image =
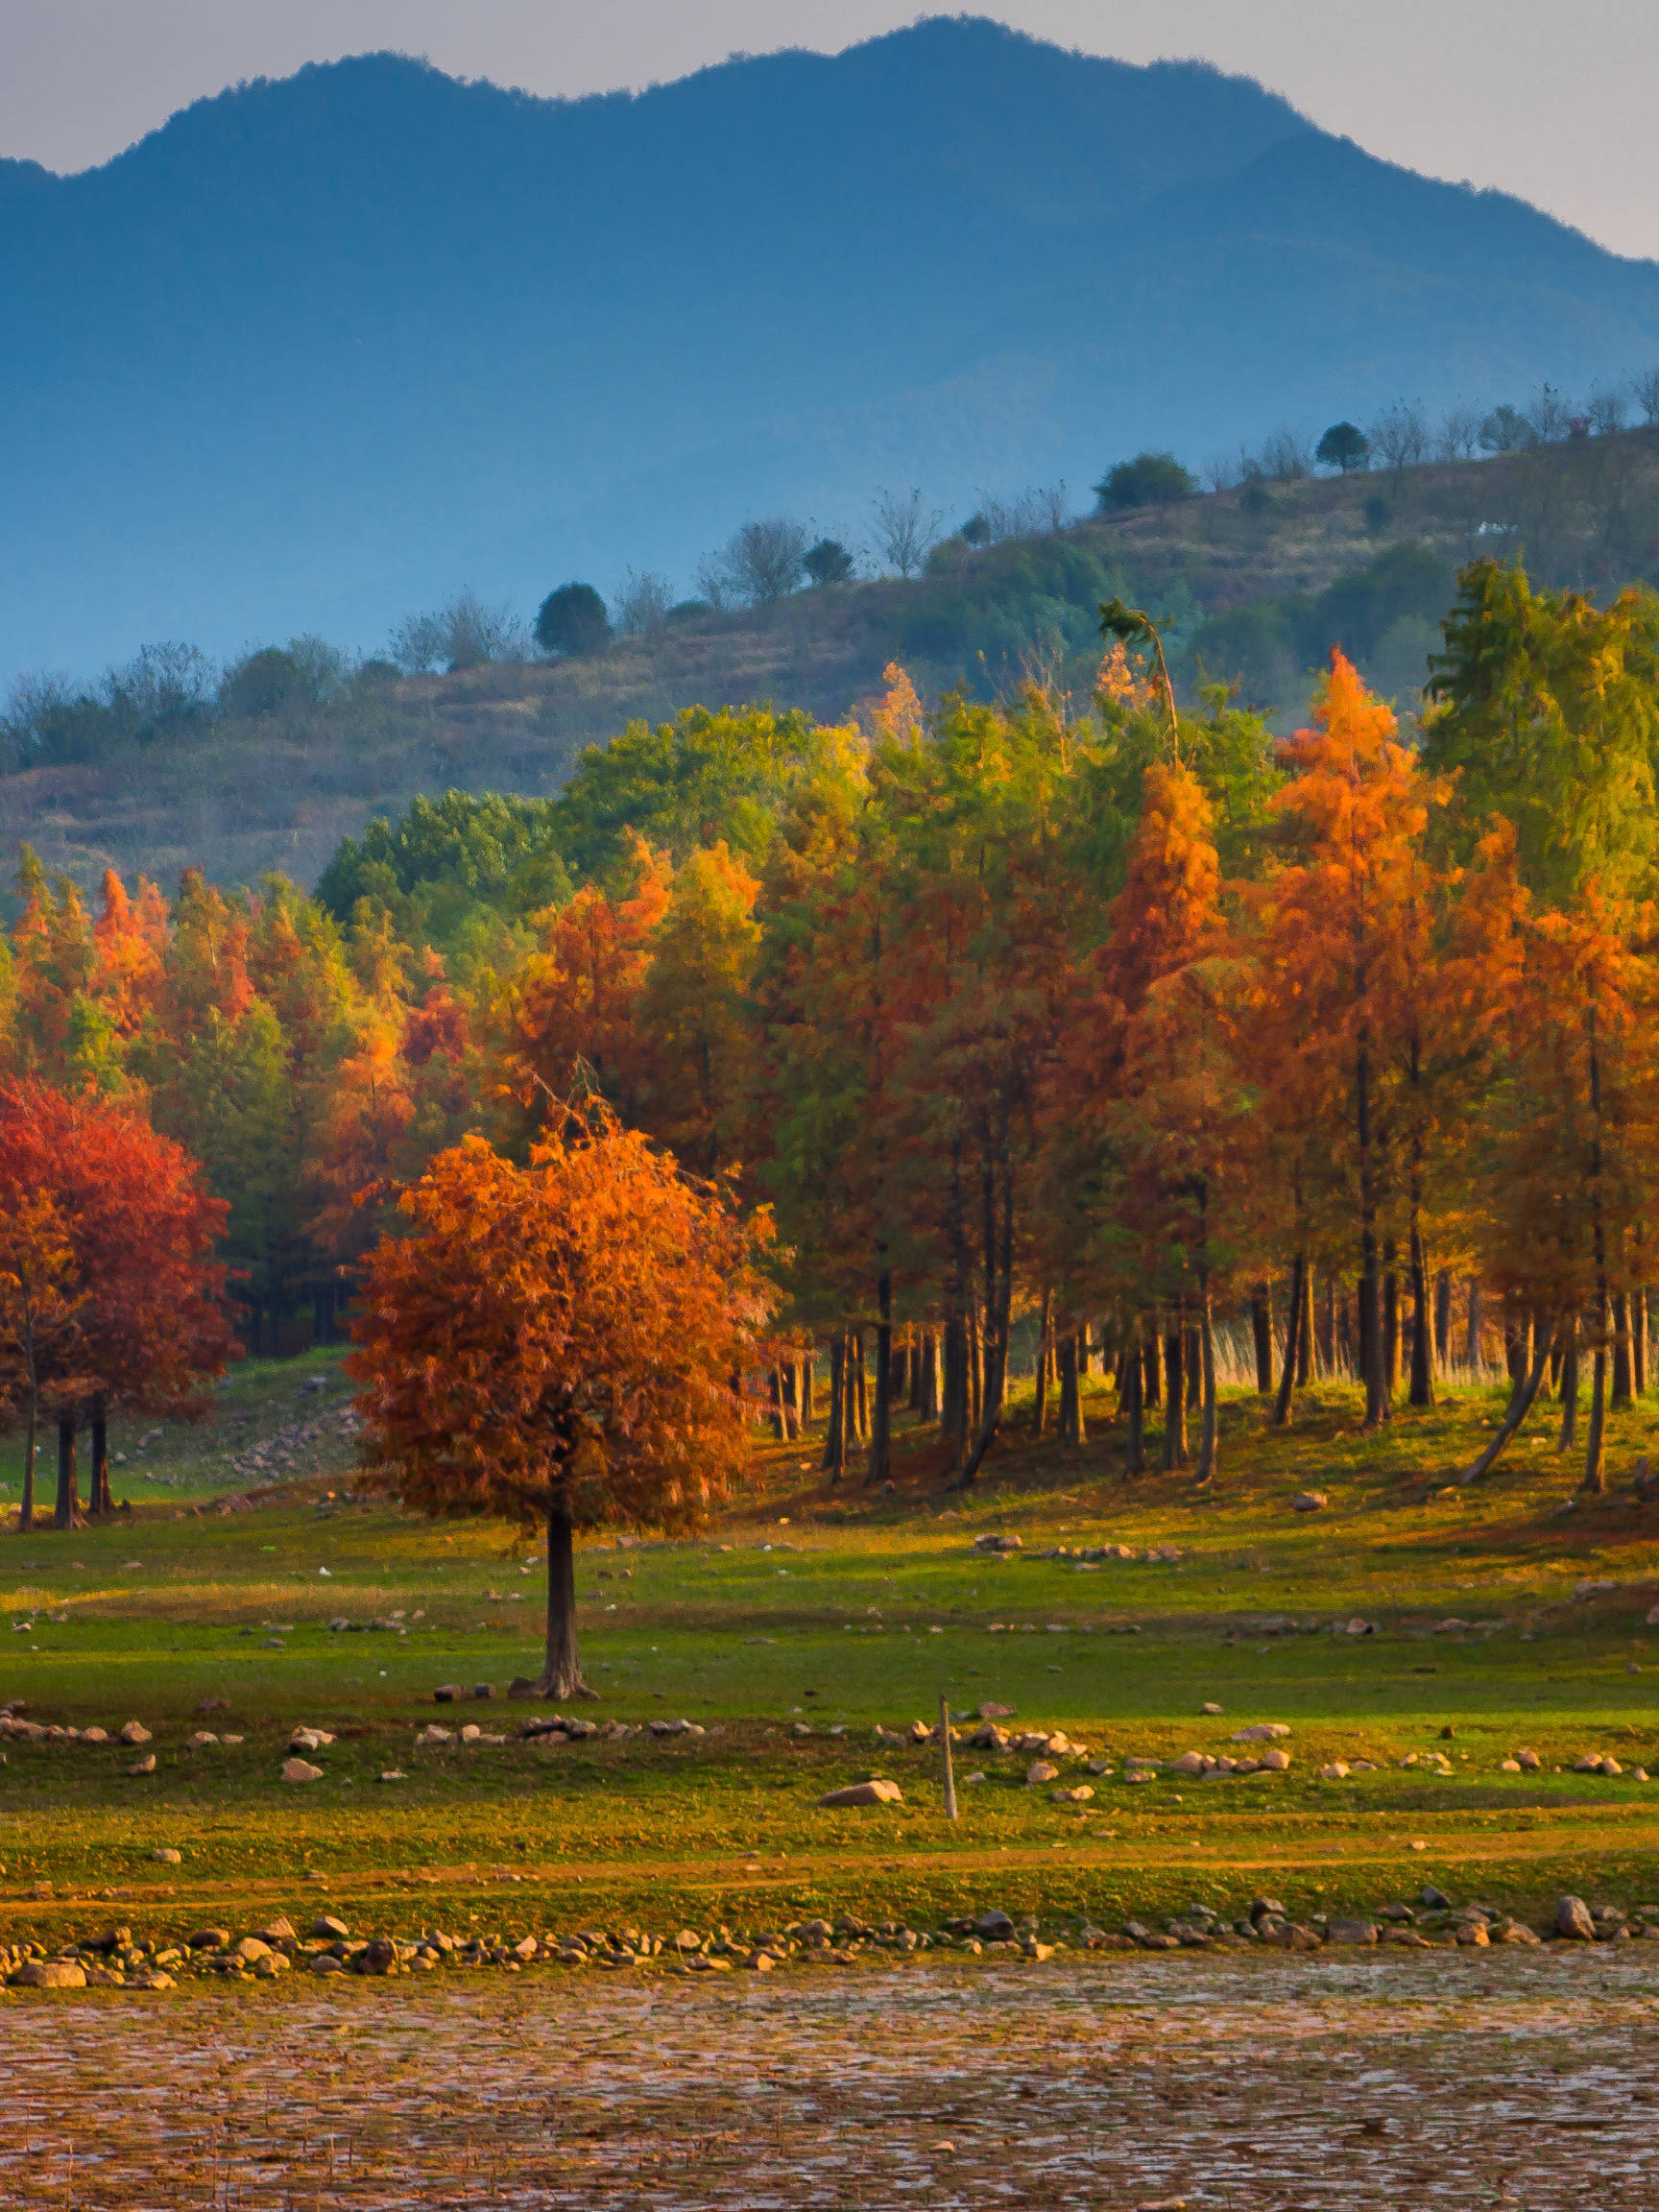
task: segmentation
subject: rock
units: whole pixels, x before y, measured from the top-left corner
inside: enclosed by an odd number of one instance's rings
[[[1196,1751],[1188,1750],[1169,1764],[1167,1771],[1173,1775],[1189,1778],[1195,1778],[1206,1772],[1206,1761],[1204,1755]]]
[[[208,1926],[199,1929],[185,1937],[186,1948],[191,1951],[209,1950],[222,1950],[228,1946],[230,1939],[230,1930],[222,1927]]]
[[[1022,1540],[1017,1534],[985,1534],[974,1539],[974,1549],[980,1551],[995,1552],[1012,1552],[1022,1549]]]
[[[1375,1625],[1358,1617],[1350,1619],[1343,1633],[1351,1637],[1372,1636],[1376,1633]]]
[[[451,1703],[461,1700],[465,1694],[462,1686],[458,1684],[449,1684],[435,1689],[433,1693],[434,1701],[440,1703]]]
[[[383,1784],[391,1784],[400,1782],[408,1777],[402,1769],[393,1768],[379,1771],[378,1780]]]
[[[1454,1932],[1457,1945],[1468,1947],[1488,1947],[1491,1938],[1483,1919],[1467,1919],[1456,1922]]]
[[[328,1732],[306,1726],[297,1726],[291,1734],[289,1744],[290,1750],[310,1752],[331,1744],[335,1742],[334,1736]]]
[[[308,1970],[315,1975],[340,1974],[345,1971],[344,1962],[329,1952],[322,1952],[312,1956],[308,1962]]]
[[[174,1978],[163,1970],[152,1968],[147,1970],[138,1970],[128,1977],[127,1987],[139,1990],[161,1990],[176,1986]]]
[[[294,1757],[284,1761],[281,1769],[281,1778],[285,1783],[294,1784],[307,1783],[323,1778],[324,1770],[301,1758]]]
[[[136,1746],[152,1742],[152,1733],[138,1721],[132,1720],[125,1724],[119,1732],[119,1740],[123,1744]]]
[[[220,1741],[216,1733],[204,1730],[194,1733],[186,1742],[185,1748],[192,1752],[216,1743]]]
[[[279,1916],[266,1926],[255,1932],[260,1940],[273,1947],[297,1940],[297,1932],[286,1916]]]
[[[1051,1792],[1052,1800],[1056,1802],[1082,1803],[1094,1799],[1094,1790],[1086,1784],[1073,1787],[1058,1789]]]
[[[1213,1702],[1204,1702],[1201,1707],[1201,1713],[1208,1717],[1218,1717],[1222,1715],[1224,1709],[1220,1704]]]
[[[1519,1773],[1523,1770],[1519,1761],[1513,1758],[1506,1758],[1500,1763],[1500,1771],[1511,1773]]]
[[[1446,1911],[1451,1909],[1451,1899],[1433,1884],[1425,1886],[1420,1894],[1420,1903],[1427,1911]]]
[[[213,1712],[228,1710],[228,1700],[221,1695],[209,1695],[199,1700],[194,1711],[200,1716],[204,1716]]]
[[[1026,1769],[1025,1779],[1027,1786],[1037,1786],[1054,1781],[1059,1775],[1059,1768],[1045,1759],[1033,1760]]]
[[[1497,1943],[1536,1947],[1542,1940],[1532,1928],[1512,1918],[1506,1917],[1488,1930],[1489,1940]]]
[[[351,1933],[349,1926],[340,1918],[328,1914],[321,1914],[313,1920],[309,1933],[314,1939],[328,1940],[347,1940]]]
[[[1259,1923],[1263,1917],[1272,1916],[1282,1918],[1286,1917],[1286,1909],[1281,1901],[1264,1895],[1260,1895],[1251,1900],[1246,1915],[1253,1924]]]
[[[125,1771],[131,1776],[140,1776],[152,1773],[156,1770],[156,1755],[152,1753],[147,1755],[134,1763]]]
[[[981,1704],[977,1710],[977,1717],[983,1721],[992,1722],[1013,1717],[1017,1709],[1013,1706],[987,1701]]]
[[[273,1947],[256,1936],[249,1936],[243,1937],[231,1947],[233,1955],[240,1957],[249,1964],[253,1964],[271,1956]]]
[[[1327,1764],[1318,1770],[1319,1778],[1323,1780],[1337,1780],[1348,1778],[1351,1770],[1347,1763],[1339,1759]]]
[[[86,1986],[86,1972],[80,1964],[70,1960],[30,1960],[8,1976],[10,1985],[28,1988],[78,1988]]]
[[[1274,1723],[1259,1723],[1244,1727],[1233,1733],[1231,1741],[1235,1743],[1270,1743],[1286,1737],[1292,1732],[1287,1724]]]
[[[1305,1491],[1297,1494],[1291,1501],[1291,1510],[1301,1513],[1307,1513],[1324,1509],[1328,1504],[1328,1494],[1312,1491]]]
[[[81,1740],[84,1743],[103,1744],[109,1741],[108,1734],[103,1727],[95,1725],[83,1730]]]
[[[1328,1924],[1327,1938],[1333,1944],[1374,1944],[1380,1939],[1377,1925],[1370,1920],[1352,1918],[1337,1918]]]
[[[383,1976],[389,1974],[397,1963],[396,1944],[387,1937],[377,1937],[369,1942],[357,1956],[354,1963],[358,1972],[367,1975]]]
[[[1034,1938],[1028,1938],[1021,1947],[1024,1958],[1039,1961],[1051,1959],[1054,1955],[1054,1946],[1042,1943]]]
[[[1582,1897],[1564,1893],[1557,1900],[1554,1916],[1555,1935],[1565,1939],[1590,1941],[1595,1939],[1596,1931],[1594,1919]]]
[[[1261,1756],[1260,1765],[1262,1768],[1273,1771],[1286,1771],[1291,1764],[1291,1754],[1280,1747],[1269,1747]]]
[[[178,1849],[164,1846],[154,1849],[150,1855],[153,1862],[174,1865],[181,1863],[181,1855]]]
[[[1013,1941],[1018,1932],[1012,1918],[1002,1910],[992,1909],[979,1916],[974,1923],[974,1933],[983,1941]]]
[[[820,1808],[858,1807],[870,1805],[902,1802],[902,1794],[898,1785],[886,1779],[873,1779],[828,1792],[816,1800]]]

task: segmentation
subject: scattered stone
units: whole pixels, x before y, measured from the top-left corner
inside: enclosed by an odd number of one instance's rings
[[[1095,1793],[1092,1786],[1079,1785],[1073,1787],[1058,1789],[1051,1792],[1053,1802],[1070,1803],[1083,1803],[1092,1800]]]
[[[60,1960],[28,1960],[8,1976],[9,1984],[28,1988],[78,1988],[86,1986],[86,1972],[78,1962]]]
[[[152,1742],[152,1732],[135,1720],[131,1720],[123,1726],[119,1733],[119,1741],[126,1745],[136,1746]]]
[[[153,1773],[156,1767],[156,1756],[152,1753],[132,1764],[127,1770],[128,1775],[136,1777]]]
[[[1301,1513],[1307,1513],[1324,1509],[1329,1503],[1327,1494],[1314,1491],[1305,1491],[1297,1494],[1291,1501],[1291,1510]]]
[[[1060,1769],[1046,1760],[1039,1759],[1032,1762],[1026,1770],[1025,1779],[1027,1786],[1038,1786],[1056,1780]]]
[[[1245,1727],[1234,1732],[1231,1739],[1235,1743],[1269,1743],[1288,1736],[1291,1732],[1288,1724],[1273,1723],[1259,1723]]]
[[[297,1726],[291,1734],[289,1747],[291,1751],[309,1752],[333,1743],[336,1738],[328,1732],[305,1726]]]
[[[342,1960],[331,1953],[325,1951],[313,1955],[308,1961],[308,1970],[315,1975],[342,1974],[346,1970]]]
[[[452,1703],[461,1700],[465,1694],[462,1686],[458,1684],[449,1684],[435,1689],[433,1693],[434,1701],[443,1704]]]
[[[977,1710],[977,1716],[983,1721],[992,1722],[1014,1717],[1017,1710],[1015,1706],[997,1703],[989,1701],[981,1704]]]
[[[282,1763],[281,1778],[285,1783],[294,1784],[307,1783],[323,1778],[324,1770],[301,1758],[292,1757]]]
[[[1572,1894],[1563,1894],[1557,1898],[1554,1916],[1554,1926],[1557,1936],[1565,1939],[1591,1941],[1595,1939],[1596,1930],[1594,1918],[1582,1898]]]
[[[1375,1625],[1358,1617],[1355,1617],[1348,1622],[1344,1633],[1351,1637],[1372,1636],[1376,1633]]]
[[[1338,1780],[1348,1778],[1351,1770],[1349,1766],[1345,1761],[1337,1760],[1327,1764],[1318,1770],[1320,1780]]]
[[[81,1740],[84,1743],[99,1744],[107,1743],[109,1740],[108,1732],[102,1727],[95,1725],[83,1730]]]
[[[1022,1539],[1016,1534],[984,1534],[974,1540],[974,1549],[979,1551],[999,1553],[1016,1551],[1022,1549]]]
[[[220,1951],[228,1948],[230,1942],[230,1930],[222,1927],[206,1926],[198,1929],[185,1938],[186,1948],[191,1951]]]
[[[1218,1717],[1222,1715],[1224,1709],[1219,1703],[1206,1702],[1201,1707],[1201,1713],[1208,1717]]]
[[[381,1783],[386,1784],[400,1782],[408,1777],[402,1769],[392,1768],[380,1771],[378,1778]]]
[[[1420,1902],[1425,1909],[1431,1911],[1450,1911],[1452,1900],[1434,1885],[1431,1884],[1425,1886],[1420,1894]]]
[[[192,1752],[219,1743],[219,1738],[214,1732],[203,1730],[194,1733],[186,1742],[185,1748]]]
[[[181,1855],[178,1849],[173,1847],[157,1847],[151,1852],[152,1862],[167,1864],[181,1864]]]
[[[898,1785],[888,1780],[873,1779],[828,1792],[816,1801],[821,1808],[857,1807],[869,1805],[902,1802],[902,1794]]]
[[[322,1913],[313,1920],[309,1934],[314,1939],[343,1941],[349,1937],[350,1932],[349,1925],[336,1916]]]

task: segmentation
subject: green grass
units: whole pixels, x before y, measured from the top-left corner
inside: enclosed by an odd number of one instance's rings
[[[1617,1417],[1612,1495],[1561,1515],[1576,1472],[1525,1441],[1479,1489],[1445,1489],[1499,1406],[1478,1390],[1367,1439],[1348,1391],[1315,1393],[1287,1437],[1266,1431],[1254,1399],[1230,1397],[1214,1494],[1175,1474],[1123,1482],[1103,1411],[1081,1451],[1014,1437],[966,1501],[945,1496],[931,1436],[903,1431],[895,1496],[825,1484],[809,1447],[765,1447],[747,1510],[698,1542],[588,1546],[578,1559],[584,1648],[599,1719],[691,1718],[708,1735],[540,1750],[517,1743],[417,1750],[413,1732],[431,1719],[509,1731],[529,1707],[504,1702],[508,1681],[539,1666],[541,1572],[514,1531],[491,1525],[432,1526],[351,1495],[343,1384],[323,1356],[240,1368],[202,1431],[171,1430],[115,1475],[132,1508],[109,1527],[0,1536],[0,1700],[21,1695],[37,1720],[152,1728],[157,1771],[135,1779],[116,1746],[11,1743],[0,1778],[0,1935],[83,1925],[89,1900],[174,1931],[199,1916],[289,1910],[319,1893],[397,1925],[505,1911],[529,1926],[603,1916],[761,1925],[823,1907],[935,1915],[974,1904],[1110,1915],[1272,1890],[1292,1904],[1378,1903],[1428,1881],[1534,1909],[1564,1885],[1632,1902],[1658,1888],[1659,1785],[1554,1772],[1590,1747],[1659,1770],[1659,1632],[1647,1632],[1648,1518],[1617,1485],[1656,1430],[1651,1403]],[[958,1711],[994,1699],[1111,1759],[1226,1748],[1233,1728],[1262,1719],[1291,1724],[1288,1776],[1133,1787],[1063,1759],[1063,1781],[1095,1788],[1085,1815],[1024,1784],[1027,1757],[958,1751],[963,1818],[943,1820],[936,1750],[879,1746],[871,1729],[933,1719],[942,1690]],[[229,1453],[322,1406],[327,1415],[299,1477],[251,1510],[219,1513],[207,1501],[248,1487]],[[301,1722],[336,1731],[322,1781],[296,1789],[277,1779],[289,1731]],[[819,1812],[824,1790],[877,1771],[902,1783],[902,1808]],[[1101,1562],[1093,1573],[1041,1551],[1106,1543],[1180,1547],[1179,1560]],[[495,1700],[435,1709],[435,1685],[487,1681]],[[1376,1773],[1322,1783],[1316,1768],[1335,1757],[1382,1762]],[[1433,1744],[1457,1769],[1445,1779],[1392,1763]],[[1024,1549],[1004,1563],[971,1548],[988,1530],[1020,1534]],[[1546,1771],[1506,1776],[1500,1760],[1528,1743]],[[1309,1483],[1328,1493],[1326,1512],[1295,1515],[1288,1500]],[[183,1739],[200,1726],[246,1740],[187,1752]],[[1619,1587],[1580,1602],[1573,1586],[1593,1576]],[[398,1629],[330,1631],[341,1615]],[[1376,1636],[1332,1633],[1358,1614]]]

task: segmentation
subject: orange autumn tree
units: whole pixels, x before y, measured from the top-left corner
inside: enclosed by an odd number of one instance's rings
[[[573,1542],[577,1529],[651,1526],[681,1533],[698,1527],[740,1476],[748,1444],[740,1375],[755,1360],[770,1304],[756,1266],[767,1223],[743,1223],[719,1190],[688,1180],[672,1161],[597,1104],[517,1166],[477,1136],[442,1154],[400,1200],[404,1233],[385,1238],[367,1261],[349,1371],[360,1384],[370,1463],[407,1504],[435,1517],[500,1516],[547,1533],[546,1662],[539,1690],[557,1698],[586,1695],[576,1635]]]
[[[22,1412],[25,1434],[22,1496],[18,1523],[19,1533],[29,1533],[34,1526],[37,1433],[42,1398],[75,1375],[79,1346],[78,1322],[86,1298],[79,1286],[74,1251],[56,1202],[48,1192],[36,1190],[12,1196],[0,1209],[0,1427]]]

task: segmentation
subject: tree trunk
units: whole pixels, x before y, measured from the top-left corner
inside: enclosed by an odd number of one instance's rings
[[[1378,1231],[1379,1193],[1371,1124],[1371,1076],[1369,1038],[1362,1029],[1356,1063],[1356,1123],[1358,1140],[1360,1221],[1360,1270],[1358,1286],[1359,1361],[1365,1395],[1364,1430],[1373,1431],[1388,1421],[1391,1413],[1384,1362],[1380,1248]],[[1362,999],[1368,986],[1362,975],[1358,988]]]
[[[1473,1371],[1478,1370],[1480,1362],[1480,1343],[1482,1329],[1482,1301],[1480,1285],[1478,1279],[1468,1279],[1468,1302],[1465,1347],[1465,1364]]]
[[[1059,1432],[1062,1442],[1070,1445],[1081,1445],[1085,1440],[1085,1423],[1081,1398],[1079,1368],[1079,1342],[1077,1333],[1069,1330],[1058,1338],[1056,1349],[1059,1376]]]
[[[1207,1277],[1201,1284],[1199,1335],[1201,1381],[1201,1434],[1196,1479],[1199,1482],[1208,1482],[1215,1474],[1217,1455],[1217,1408],[1212,1300]]]
[[[1128,1344],[1123,1362],[1123,1380],[1120,1391],[1120,1407],[1125,1418],[1124,1473],[1126,1477],[1142,1474],[1145,1470],[1143,1381],[1145,1370],[1138,1336],[1138,1332]]]
[[[1410,1263],[1412,1317],[1408,1403],[1415,1408],[1429,1408],[1434,1404],[1433,1375],[1434,1361],[1434,1319],[1431,1308],[1430,1279],[1420,1228],[1413,1224],[1410,1242]]]
[[[1611,1405],[1616,1408],[1632,1403],[1632,1337],[1630,1318],[1630,1299],[1623,1289],[1615,1294],[1612,1307],[1614,1331]]]
[[[1034,1438],[1040,1439],[1044,1433],[1046,1414],[1049,1363],[1049,1343],[1052,1321],[1052,1292],[1046,1288],[1043,1293],[1034,1382],[1033,1409],[1031,1431]]]
[[[866,1480],[866,1487],[882,1482],[890,1479],[893,1385],[892,1275],[885,1267],[878,1273],[874,1420],[872,1425]]]
[[[1633,1390],[1637,1398],[1645,1397],[1647,1390],[1647,1293],[1645,1286],[1638,1286],[1631,1294],[1631,1339]]]
[[[939,1330],[930,1325],[924,1333],[921,1372],[921,1400],[919,1410],[924,1418],[932,1421],[938,1419],[941,1407],[939,1347]]]
[[[1155,1335],[1139,1349],[1143,1371],[1142,1383],[1142,1402],[1144,1407],[1157,1409],[1162,1404],[1160,1339]]]
[[[1452,1321],[1453,1281],[1450,1271],[1442,1269],[1436,1278],[1434,1324],[1436,1360],[1442,1375],[1450,1368],[1452,1354]]]
[[[1304,1254],[1299,1251],[1294,1258],[1290,1282],[1284,1359],[1271,1425],[1277,1429],[1289,1425],[1292,1395],[1299,1375],[1303,1372],[1305,1349],[1303,1339],[1310,1322],[1307,1294],[1308,1262]]]
[[[1390,1402],[1398,1386],[1400,1368],[1400,1305],[1398,1273],[1393,1263],[1392,1248],[1382,1284],[1382,1312],[1383,1334],[1382,1356],[1384,1390]]]
[[[1535,1335],[1532,1365],[1511,1395],[1509,1407],[1497,1433],[1475,1462],[1458,1477],[1459,1482],[1467,1485],[1485,1474],[1523,1424],[1536,1397],[1549,1353],[1558,1323],[1558,1318]]]
[[[540,1695],[561,1699],[598,1696],[583,1679],[578,1647],[573,1554],[573,1527],[567,1512],[556,1507],[548,1513],[546,1652],[543,1674],[537,1687]]]
[[[1605,1493],[1605,1422],[1607,1407],[1608,1358],[1607,1343],[1610,1321],[1609,1302],[1604,1283],[1598,1287],[1591,1405],[1587,1436],[1585,1471],[1580,1489],[1598,1495]]]
[[[90,1428],[92,1512],[99,1515],[108,1514],[112,1510],[108,1462],[107,1415],[104,1399],[101,1394],[93,1400]]]
[[[930,1331],[917,1324],[910,1330],[910,1348],[908,1361],[908,1380],[907,1409],[923,1417],[927,1417],[926,1389],[924,1373],[925,1348],[930,1340]]]
[[[1167,1472],[1187,1465],[1185,1347],[1185,1330],[1178,1324],[1166,1334],[1164,1344],[1166,1397],[1164,1465]]]
[[[847,1465],[847,1334],[844,1328],[836,1331],[830,1339],[830,1408],[822,1467],[830,1475],[832,1482],[838,1482]]]
[[[965,1455],[969,1430],[968,1344],[966,1316],[959,1311],[950,1315],[945,1326],[943,1348],[943,1386],[941,1404],[941,1427],[952,1447],[954,1463],[959,1466]]]
[[[809,1346],[800,1365],[800,1379],[799,1397],[801,1420],[803,1431],[815,1419],[815,1373],[816,1346]]]
[[[1274,1348],[1270,1284],[1263,1279],[1254,1286],[1251,1293],[1250,1308],[1256,1367],[1256,1385],[1259,1396],[1271,1396],[1274,1388],[1273,1366]]]
[[[976,1310],[970,1312],[967,1327],[967,1376],[969,1425],[971,1433],[977,1431],[982,1416],[984,1375],[984,1338],[980,1316]]]
[[[1335,1375],[1337,1367],[1336,1286],[1334,1274],[1328,1270],[1325,1277],[1325,1290],[1318,1345],[1320,1371],[1323,1378],[1329,1379]]]
[[[34,1521],[38,1415],[38,1393],[32,1389],[29,1394],[27,1411],[22,1493],[19,1521],[19,1533],[28,1533],[34,1528]]]
[[[787,1436],[787,1419],[784,1401],[782,1366],[775,1361],[768,1372],[768,1392],[771,1410],[770,1419],[775,1441],[785,1441]]]
[[[852,1440],[861,1443],[867,1441],[870,1432],[868,1381],[863,1330],[859,1328],[852,1332],[850,1347],[852,1377],[851,1407],[853,1420]]]
[[[1296,1387],[1301,1388],[1309,1386],[1313,1379],[1314,1336],[1313,1269],[1304,1255],[1302,1276],[1303,1313],[1298,1338]]]
[[[84,1527],[77,1479],[76,1424],[73,1416],[60,1416],[58,1423],[58,1452],[57,1491],[53,1526],[60,1529]]]
[[[1184,1370],[1186,1384],[1186,1409],[1190,1414],[1200,1410],[1202,1398],[1200,1330],[1195,1326],[1188,1326],[1184,1334]]]
[[[1569,1320],[1561,1369],[1561,1419],[1556,1447],[1558,1453],[1566,1453],[1573,1449],[1575,1440],[1579,1378],[1578,1321],[1575,1313]]]

